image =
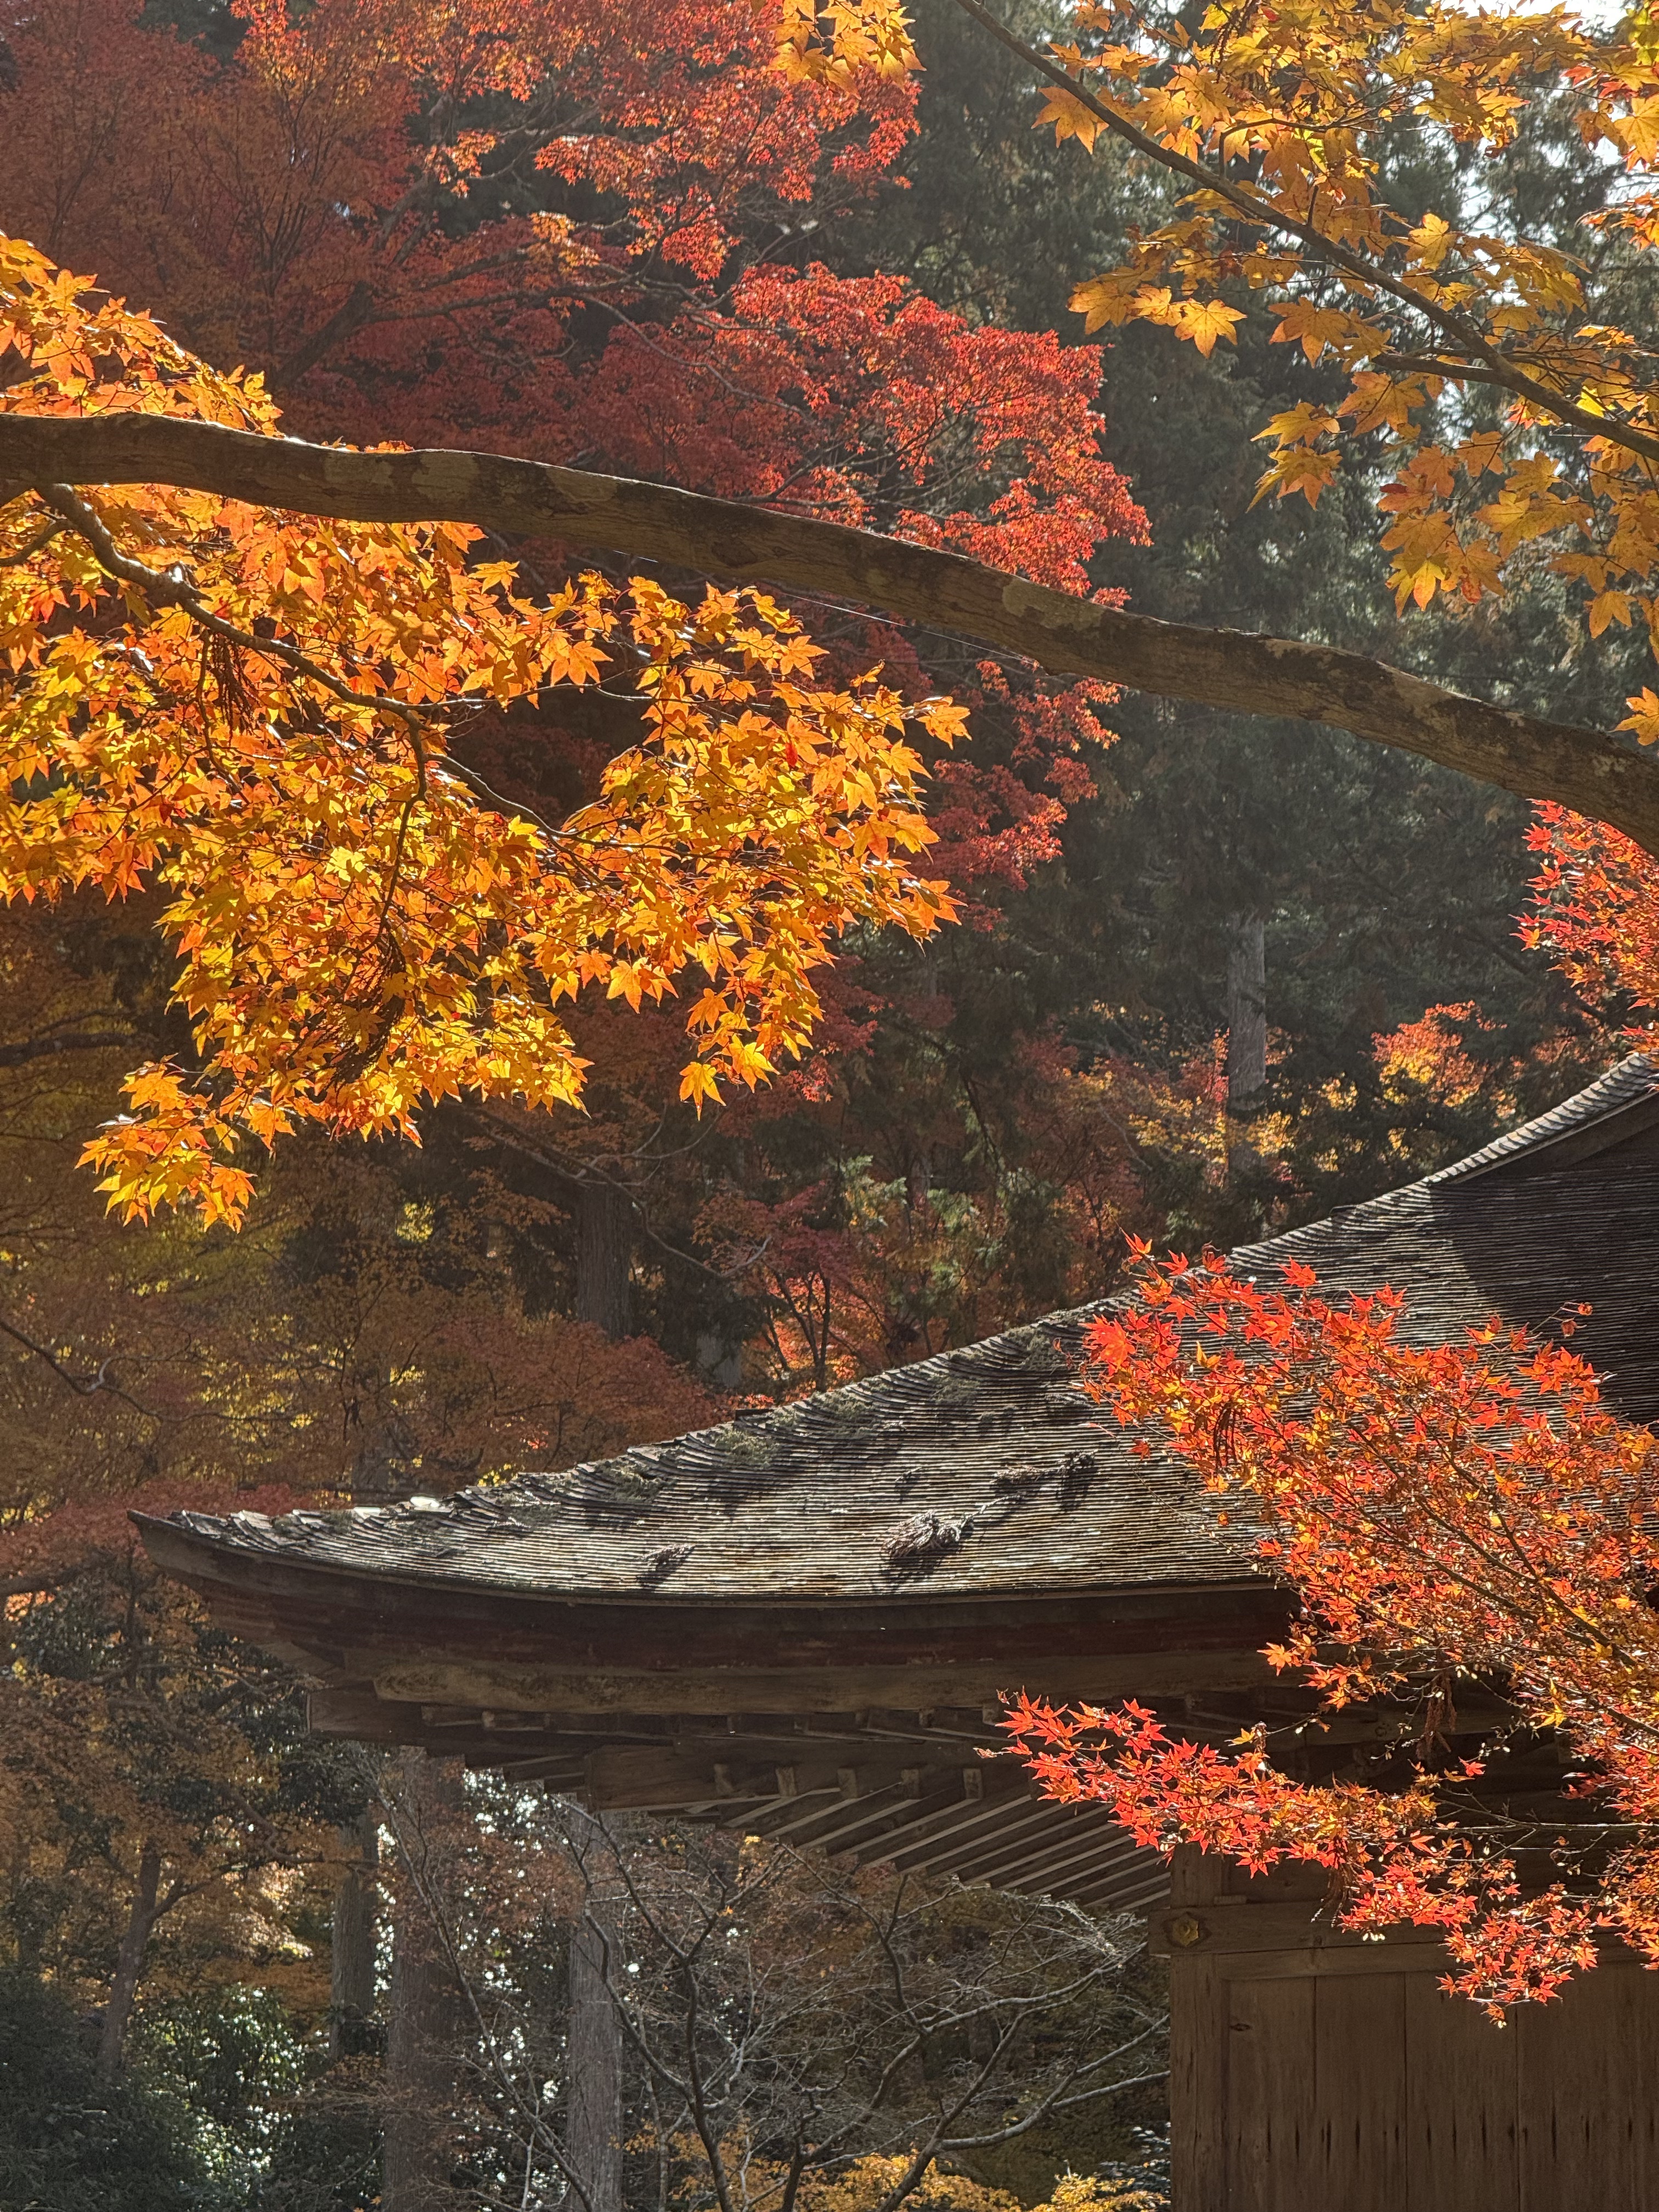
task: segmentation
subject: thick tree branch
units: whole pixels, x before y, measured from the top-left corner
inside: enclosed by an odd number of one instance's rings
[[[468,521],[505,534],[550,538],[578,550],[660,561],[726,580],[830,592],[903,619],[928,623],[1018,654],[1050,671],[1229,710],[1322,723],[1417,755],[1531,799],[1551,800],[1618,829],[1659,856],[1659,767],[1610,733],[1578,728],[1473,700],[1363,654],[1270,636],[1167,623],[1060,593],[946,551],[649,483],[497,456],[442,450],[370,453],[240,432],[179,418],[121,413],[81,419],[0,415],[0,491],[14,497],[34,485],[161,483],[303,513],[367,522]]]
[[[62,1054],[119,1048],[125,1049],[144,1041],[137,1031],[106,1030],[82,1031],[61,1030],[0,1045],[0,1067],[15,1067],[42,1059]]]

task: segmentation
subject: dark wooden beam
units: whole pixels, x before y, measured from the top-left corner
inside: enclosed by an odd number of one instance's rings
[[[976,1847],[975,1837],[1000,1834],[1017,1822],[1036,1824],[1043,1815],[1030,1775],[1023,1772],[993,1798],[984,1802],[966,1802],[959,1808],[953,1808],[933,1822],[919,1821],[909,1838],[894,1838],[895,1850],[882,1856],[901,1872],[927,1872]]]
[[[1030,1688],[1058,1699],[1076,1698],[1106,1703],[1123,1696],[1158,1697],[1226,1682],[1243,1687],[1272,1680],[1271,1670],[1258,1651],[1103,1653],[1097,1657],[1054,1657],[1028,1651],[1022,1661],[993,1661],[975,1665],[885,1662],[781,1668],[763,1673],[708,1666],[692,1643],[681,1644],[681,1666],[646,1671],[612,1666],[580,1669],[529,1662],[483,1662],[460,1656],[377,1660],[376,1686],[382,1697],[397,1702],[474,1704],[499,1710],[562,1708],[569,1714],[707,1712],[722,1705],[762,1704],[778,1711],[846,1712],[877,1705],[926,1704],[943,1690],[973,1686],[992,1699],[1019,1673]],[[347,1662],[354,1673],[377,1656],[352,1649]]]
[[[1169,1887],[1168,1868],[1159,1857],[1147,1853],[1140,1863],[1128,1863],[1100,1874],[1085,1875],[1066,1887],[1064,1893],[1066,1900],[1091,1911],[1134,1912],[1167,1899]]]
[[[1056,1883],[1085,1872],[1128,1864],[1139,1856],[1139,1846],[1104,1814],[1092,1820],[1079,1818],[1071,1825],[1071,1832],[1050,1844],[1035,1848],[1025,1843],[1012,1859],[1008,1854],[988,1854],[957,1873],[957,1879],[980,1882],[1013,1893],[1053,1893]]]

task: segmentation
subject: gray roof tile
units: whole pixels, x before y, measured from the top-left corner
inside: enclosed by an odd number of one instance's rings
[[[177,1517],[225,1554],[265,1555],[419,1583],[576,1596],[811,1598],[974,1595],[1236,1582],[1255,1566],[1244,1532],[1219,1527],[1212,1503],[1183,1469],[1133,1455],[1127,1438],[1071,1384],[1085,1327],[1110,1304],[1103,1301],[812,1398],[562,1473],[530,1473],[446,1500],[331,1514]],[[1560,1107],[1425,1180],[1233,1255],[1240,1270],[1267,1273],[1293,1257],[1315,1267],[1327,1286],[1358,1291],[1387,1284],[1407,1295],[1407,1333],[1424,1341],[1450,1336],[1493,1314],[1543,1328],[1564,1306],[1595,1305],[1577,1346],[1609,1374],[1609,1394],[1631,1419],[1659,1415],[1659,1333],[1653,1328],[1653,1254],[1659,1249],[1659,1066],[1637,1055]]]

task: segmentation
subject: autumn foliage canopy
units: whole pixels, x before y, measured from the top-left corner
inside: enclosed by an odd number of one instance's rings
[[[1279,1739],[1260,1728],[1231,1750],[1176,1741],[1147,1709],[1057,1711],[1022,1698],[1009,1723],[1047,1785],[1064,1798],[1103,1801],[1147,1844],[1192,1841],[1261,1871],[1288,1857],[1325,1865],[1345,1925],[1374,1932],[1405,1920],[1443,1929],[1461,1990],[1495,2006],[1550,1994],[1570,1972],[1594,1962],[1596,1931],[1611,1930],[1659,1958],[1659,1875],[1650,1839],[1659,1820],[1659,1553],[1654,1436],[1621,1422],[1601,1403],[1594,1372],[1566,1346],[1493,1326],[1453,1344],[1414,1344],[1397,1295],[1326,1298],[1308,1267],[1288,1265],[1283,1287],[1264,1289],[1214,1258],[1198,1267],[1143,1258],[1134,1295],[1090,1331],[1085,1382],[1146,1453],[1160,1448],[1194,1467],[1300,1602],[1293,1626],[1269,1660],[1317,1696],[1320,1716]],[[1418,1716],[1382,1780],[1294,1778],[1284,1764],[1345,1709],[1379,1705]],[[1576,1843],[1510,1810],[1503,1766],[1512,1743],[1564,1738],[1597,1820]],[[1501,1684],[1510,1717],[1492,1729],[1490,1759],[1449,1755],[1458,1698],[1474,1681]]]
[[[690,606],[642,579],[624,594],[589,575],[542,599],[526,594],[510,562],[477,559],[471,530],[331,525],[167,489],[82,496],[59,486],[8,510],[0,611],[9,671],[0,712],[9,787],[3,890],[28,897],[88,883],[118,896],[159,885],[205,1072],[147,1067],[130,1085],[133,1112],[94,1145],[114,1201],[138,1214],[186,1197],[234,1219],[246,1202],[248,1176],[228,1158],[241,1133],[269,1140],[301,1118],[343,1131],[410,1127],[415,1103],[464,1088],[548,1104],[579,1096],[583,1067],[557,1008],[590,984],[638,1006],[701,967],[683,1096],[713,1096],[721,1073],[751,1083],[804,1043],[817,1007],[811,981],[835,933],[861,919],[927,932],[950,909],[945,888],[913,866],[933,837],[916,804],[923,769],[906,723],[949,742],[961,712],[939,699],[911,708],[872,675],[836,690],[815,679],[822,653],[765,597],[709,592]],[[214,373],[136,316],[11,241],[0,275],[8,344],[28,367],[6,393],[9,409],[48,411],[134,406],[275,433],[276,414],[257,380]],[[449,752],[453,721],[556,684],[589,685],[620,656],[641,701],[648,738],[608,763],[597,800],[556,825],[501,804]]]

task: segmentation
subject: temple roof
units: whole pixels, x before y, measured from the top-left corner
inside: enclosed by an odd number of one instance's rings
[[[1247,1536],[1220,1526],[1210,1501],[1183,1468],[1137,1455],[1073,1382],[1085,1326],[1111,1305],[1105,1300],[809,1399],[564,1472],[526,1474],[442,1499],[285,1517],[176,1516],[174,1544],[213,1575],[234,1582],[257,1561],[414,1587],[659,1606],[707,1600],[906,1600],[1236,1585],[1259,1572]],[[1406,1334],[1440,1341],[1493,1316],[1543,1328],[1564,1306],[1593,1305],[1577,1345],[1609,1376],[1609,1395],[1629,1419],[1659,1413],[1659,1339],[1653,1328],[1652,1259],[1659,1237],[1659,1066],[1638,1054],[1554,1110],[1425,1179],[1233,1255],[1237,1269],[1267,1275],[1294,1257],[1337,1291],[1392,1287],[1407,1296]]]
[[[311,1686],[310,1724],[325,1735],[418,1746],[581,1796],[592,1809],[669,1811],[911,1872],[1056,1895],[1097,1911],[1141,1910],[1166,1893],[1167,1868],[1092,1805],[1048,1802],[1000,1735],[1000,1693],[1016,1686],[1056,1698],[1149,1698],[1198,1741],[1225,1744],[1247,1723],[1302,1749],[1310,1697],[1270,1673],[1261,1647],[1283,1634],[1291,1601],[1183,1469],[1139,1457],[1073,1382],[1083,1331],[1102,1303],[813,1399],[592,1465],[370,1511],[144,1522],[153,1556],[202,1591],[223,1626],[292,1658]],[[1562,1306],[1594,1305],[1576,1343],[1607,1373],[1613,1402],[1634,1419],[1659,1413],[1659,1343],[1653,1327],[1652,1254],[1659,1244],[1659,1066],[1636,1059],[1559,1108],[1431,1177],[1233,1255],[1236,1267],[1263,1275],[1296,1257],[1338,1290],[1394,1285],[1407,1296],[1407,1330],[1442,1339],[1492,1315],[1545,1328]],[[1416,1724],[1409,1715],[1356,1712],[1317,1735],[1327,1762]],[[1467,1726],[1484,1726],[1476,1701],[1459,1700]]]

